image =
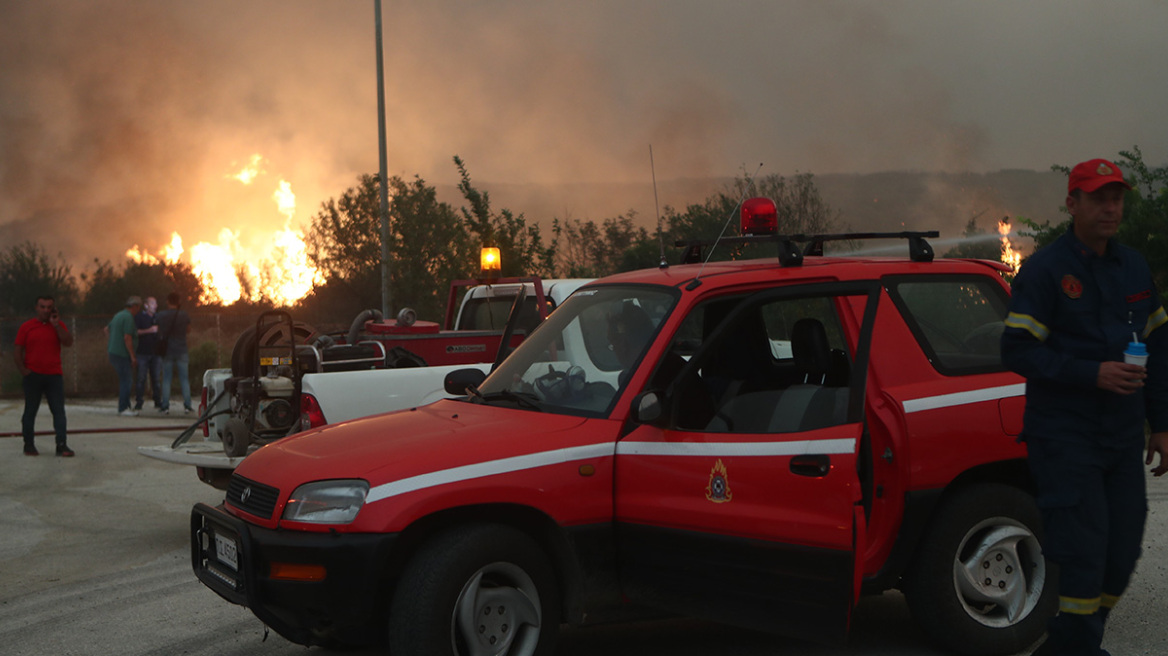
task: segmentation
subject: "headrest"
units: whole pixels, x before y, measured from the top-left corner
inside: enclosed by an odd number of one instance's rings
[[[820,382],[831,366],[831,360],[830,349],[823,324],[818,319],[808,318],[804,318],[797,320],[792,329],[791,338],[792,353],[797,370],[808,376],[808,382]]]

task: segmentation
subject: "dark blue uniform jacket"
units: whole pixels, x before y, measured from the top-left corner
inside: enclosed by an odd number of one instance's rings
[[[1118,447],[1142,443],[1145,417],[1155,431],[1168,431],[1168,329],[1161,328],[1168,320],[1144,258],[1138,252],[1111,239],[1103,257],[1088,248],[1069,230],[1052,244],[1032,254],[1013,281],[1012,298],[1001,343],[1003,361],[1009,369],[1027,378],[1023,438],[1085,442],[1103,441]],[[1148,377],[1141,391],[1124,396],[1095,387],[1100,361],[1123,361],[1123,352],[1135,332],[1149,350]]]

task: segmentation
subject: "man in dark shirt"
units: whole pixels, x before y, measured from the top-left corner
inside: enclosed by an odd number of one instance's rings
[[[1108,653],[1101,648],[1105,618],[1126,588],[1139,557],[1147,510],[1144,464],[1152,464],[1157,453],[1161,460],[1152,471],[1157,477],[1168,471],[1168,337],[1167,316],[1143,256],[1113,239],[1122,217],[1124,195],[1130,188],[1115,164],[1099,158],[1076,165],[1070,175],[1066,205],[1073,219],[1069,230],[1052,244],[1031,256],[1014,280],[1012,297],[1001,344],[1004,364],[1027,379],[1023,434],[1045,529],[1044,555],[1059,566],[1059,614],[1050,621],[1048,641],[1035,653],[1097,656]],[[1123,362],[1126,344],[1138,338],[1150,352],[1146,367]],[[1145,438],[1145,421],[1151,423],[1151,437]]]
[[[143,406],[145,386],[148,377],[150,382],[153,402],[156,409],[161,407],[161,384],[160,379],[161,359],[155,352],[155,347],[158,337],[158,328],[154,322],[157,303],[155,297],[146,297],[141,312],[133,316],[138,334],[138,343],[136,348],[137,364],[137,376],[135,385],[136,399],[134,410],[141,410]]]
[[[193,411],[188,373],[188,362],[189,358],[187,338],[191,320],[186,311],[180,309],[181,301],[179,294],[172,292],[167,297],[168,309],[158,313],[155,322],[159,328],[159,337],[167,342],[167,349],[162,361],[163,372],[161,413],[170,414],[169,404],[173,378],[176,368],[183,397],[184,412],[188,414]]]

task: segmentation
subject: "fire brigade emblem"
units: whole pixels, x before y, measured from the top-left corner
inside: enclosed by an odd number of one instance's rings
[[[1075,276],[1068,274],[1062,278],[1061,284],[1063,292],[1071,299],[1077,299],[1081,297],[1083,289],[1082,283]]]
[[[731,501],[732,497],[732,493],[729,486],[727,470],[721,459],[718,459],[711,471],[709,481],[706,490],[706,499],[715,503],[723,503]]]
[[[1101,176],[1108,176],[1113,174],[1115,172],[1107,164],[1101,163],[1097,169],[1097,174]]]

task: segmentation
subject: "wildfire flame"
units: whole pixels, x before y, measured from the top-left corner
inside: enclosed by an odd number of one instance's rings
[[[241,182],[245,185],[250,185],[261,174],[266,172],[262,169],[263,157],[259,154],[253,154],[246,165],[237,173],[226,176],[231,179],[235,179]]]
[[[998,224],[998,232],[1000,236],[1001,248],[1001,261],[1006,264],[1012,267],[1016,272],[1020,266],[1021,260],[1021,254],[1015,250],[1009,237],[1011,230],[1008,217],[1004,217]]]
[[[199,242],[184,251],[182,236],[177,232],[172,232],[171,241],[154,254],[136,244],[126,252],[126,257],[136,262],[150,264],[179,262],[185,253],[192,270],[203,285],[202,304],[230,304],[242,299],[256,301],[266,298],[277,305],[288,306],[307,295],[315,284],[323,283],[323,276],[309,261],[303,234],[292,225],[295,208],[295,196],[288,181],[281,180],[272,196],[278,211],[287,218],[283,228],[260,240],[260,244],[250,248],[245,246],[240,233],[225,227],[219,231],[217,243]],[[250,166],[239,174],[228,176],[249,185],[260,172],[261,156],[254,155]]]

